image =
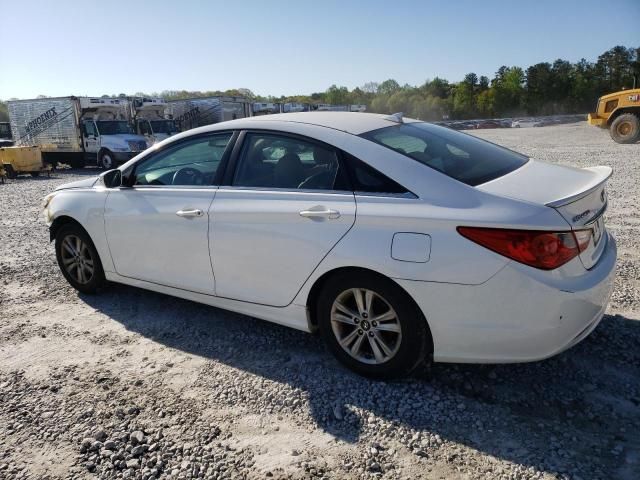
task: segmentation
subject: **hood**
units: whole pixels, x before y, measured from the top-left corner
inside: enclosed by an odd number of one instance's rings
[[[115,138],[120,139],[126,142],[129,141],[141,141],[146,142],[145,137],[140,135],[134,134],[115,134],[111,135],[107,135],[107,137]]]
[[[56,191],[69,189],[80,188],[90,188],[94,186],[99,177],[94,176],[84,179],[68,183],[59,186],[54,190]]]

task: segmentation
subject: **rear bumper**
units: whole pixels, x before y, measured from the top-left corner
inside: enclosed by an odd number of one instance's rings
[[[589,113],[588,116],[588,121],[589,125],[601,127],[605,127],[606,125],[606,119],[599,117],[597,113]]]
[[[474,286],[400,280],[396,280],[415,299],[428,321],[433,336],[435,361],[477,363],[513,363],[540,360],[557,354],[575,345],[585,338],[596,328],[604,313],[612,291],[617,252],[615,240],[609,234],[607,246],[598,263],[590,270],[579,276],[563,278],[560,272],[533,271],[528,267],[511,262],[484,284]]]

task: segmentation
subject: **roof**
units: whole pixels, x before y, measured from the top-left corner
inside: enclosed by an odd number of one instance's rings
[[[389,119],[389,115],[353,112],[300,112],[296,113],[286,113],[251,117],[225,122],[225,126],[237,128],[251,128],[251,123],[256,122],[274,121],[275,122],[289,122],[315,125],[343,131],[351,134],[358,135],[370,131],[390,126],[396,123]],[[417,120],[409,119],[404,120],[408,122],[414,122]]]

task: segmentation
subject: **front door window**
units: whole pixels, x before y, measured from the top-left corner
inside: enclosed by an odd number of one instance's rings
[[[338,157],[335,150],[310,142],[292,137],[269,134],[249,133],[245,141],[233,182],[233,186],[244,187],[251,187],[310,190],[329,190],[346,189],[342,174]]]
[[[160,152],[143,161],[135,167],[133,182],[133,186],[156,185],[165,186],[169,185],[182,186],[203,186],[212,184],[225,151],[232,136],[231,132],[198,138],[184,142]]]

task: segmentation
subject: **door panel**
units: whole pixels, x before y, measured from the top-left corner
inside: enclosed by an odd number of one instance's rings
[[[208,213],[218,187],[136,187],[111,190],[106,200],[105,217],[105,228],[110,251],[117,273],[124,276],[202,293],[214,294],[215,288],[209,253],[208,236],[209,221]]]
[[[210,215],[210,240],[212,260],[216,278],[216,295],[228,298],[274,306],[286,306],[291,302],[308,277],[326,255],[349,230],[355,221],[355,201],[353,193],[332,193],[320,192],[248,189],[229,187],[222,187],[218,190]]]
[[[85,152],[90,153],[96,153],[99,149],[99,138],[96,126],[93,121],[85,121],[83,125],[84,129],[83,139],[84,143],[84,148]]]

